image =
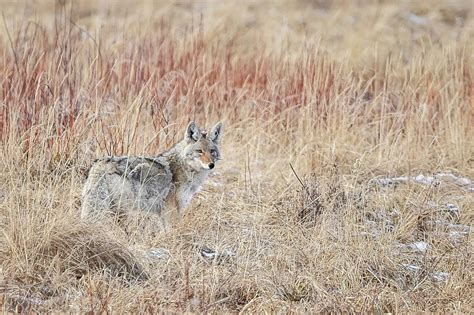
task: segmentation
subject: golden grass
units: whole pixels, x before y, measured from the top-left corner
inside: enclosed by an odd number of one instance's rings
[[[183,311],[200,312],[412,312],[416,311],[467,312],[473,309],[472,246],[470,231],[474,214],[472,183],[463,185],[448,179],[426,185],[412,181],[384,188],[372,179],[377,177],[445,173],[473,179],[474,133],[474,21],[470,1],[433,1],[426,5],[403,1],[349,1],[243,2],[192,2],[116,1],[110,6],[103,2],[83,0],[4,5],[0,47],[0,158],[0,286],[2,311],[133,312]],[[184,219],[167,232],[156,229],[153,216],[132,218],[126,228],[108,224],[87,225],[79,219],[80,191],[92,159],[107,154],[157,154],[178,140],[190,118],[206,126],[218,120],[224,121],[223,158],[202,193],[195,197]],[[211,261],[200,254],[205,247],[234,256]],[[425,242],[427,250],[408,248],[415,242]],[[150,257],[151,249],[162,253],[161,257]]]

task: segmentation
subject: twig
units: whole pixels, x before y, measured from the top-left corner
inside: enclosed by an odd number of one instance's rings
[[[15,64],[18,72],[20,72],[19,64],[18,63],[16,52],[13,46],[13,43],[11,37],[5,17],[3,10],[2,13],[3,21],[6,31],[9,41],[11,49],[13,53]]]
[[[303,188],[307,189],[307,188],[304,184],[300,178],[297,174],[291,163],[289,163],[290,166],[295,176],[298,180],[302,186]]]

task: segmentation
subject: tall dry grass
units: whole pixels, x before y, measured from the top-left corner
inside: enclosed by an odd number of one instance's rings
[[[415,182],[382,188],[372,180],[380,176],[431,174],[443,171],[473,179],[474,117],[473,8],[464,1],[423,3],[362,1],[356,4],[346,1],[286,2],[206,3],[118,2],[113,4],[79,1],[5,6],[1,36],[0,79],[1,90],[0,111],[1,166],[0,181],[0,288],[3,311],[143,312],[172,311],[254,312],[267,311],[300,312],[397,312],[415,311],[466,312],[472,309],[472,242],[469,235],[473,219],[472,182],[463,186],[449,180],[426,186]],[[79,220],[80,191],[91,162],[100,155],[157,154],[181,138],[184,126],[191,118],[206,127],[217,120],[224,120],[223,158],[201,195],[195,197],[185,218],[170,231],[161,231],[153,225],[153,217],[135,219],[128,228],[106,224],[88,225]],[[209,260],[200,254],[203,247],[235,254],[227,259]],[[409,248],[415,242],[425,242],[427,250]],[[150,256],[150,250],[161,253],[159,258]],[[459,210],[450,212],[448,204]]]

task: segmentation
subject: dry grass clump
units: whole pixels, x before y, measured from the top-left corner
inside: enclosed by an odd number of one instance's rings
[[[466,1],[436,1],[431,3],[393,2],[303,1],[278,3],[271,6],[265,2],[192,2],[176,3],[141,1],[110,3],[82,0],[34,4],[30,7],[6,6],[0,40],[0,179],[0,299],[3,311],[104,312],[332,312],[469,312],[472,308],[472,255],[474,123],[473,11]],[[190,118],[204,125],[219,119],[224,121],[223,158],[201,193],[195,197],[184,219],[165,232],[153,216],[136,213],[122,222],[84,223],[79,218],[80,192],[92,159],[107,154],[157,154],[178,140]]]
[[[77,214],[71,213],[71,217],[65,216],[53,215],[52,209],[36,208],[35,199],[31,198],[32,204],[26,213],[21,209],[9,209],[8,213],[3,213],[2,231],[0,252],[3,259],[1,280],[4,305],[7,309],[18,311],[48,310],[52,303],[60,305],[69,299],[68,296],[77,295],[75,284],[93,275],[99,275],[104,278],[131,283],[146,280],[148,277],[143,258],[128,248],[126,242],[117,238],[120,234],[120,230],[111,231],[101,225],[91,225],[80,221]]]

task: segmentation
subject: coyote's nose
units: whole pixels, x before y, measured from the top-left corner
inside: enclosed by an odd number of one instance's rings
[[[208,165],[210,169],[213,169],[215,165],[213,164],[215,163],[211,163]]]

